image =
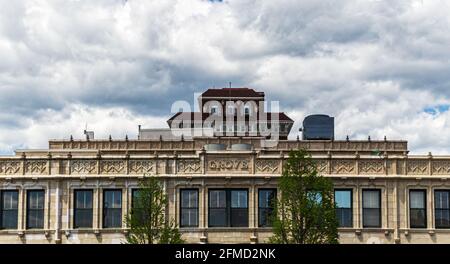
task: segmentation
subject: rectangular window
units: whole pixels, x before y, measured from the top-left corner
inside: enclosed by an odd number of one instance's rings
[[[131,206],[131,213],[133,216],[132,221],[137,221],[132,224],[143,226],[150,216],[146,215],[146,210],[144,207],[143,202],[151,200],[142,196],[148,194],[140,189],[133,189],[132,191]]]
[[[12,190],[6,190],[4,191],[0,191],[0,229],[17,229],[18,217],[18,191]]]
[[[450,228],[450,190],[435,190],[435,227],[438,228]]]
[[[74,228],[92,228],[93,220],[93,190],[88,190],[82,189],[84,190],[74,190]]]
[[[271,218],[274,212],[274,208],[276,200],[276,193],[277,193],[276,189],[259,189],[258,192],[258,226],[261,227],[267,227],[272,226],[272,223]]]
[[[209,190],[209,227],[248,227],[248,191],[239,189],[222,189],[220,190]]]
[[[247,190],[232,190],[230,191],[231,195],[231,205],[230,226],[233,227],[244,227],[248,226],[248,197]]]
[[[122,190],[104,190],[103,197],[103,228],[118,228],[122,227]]]
[[[409,194],[410,194],[409,198],[410,206],[410,227],[413,228],[426,228],[427,226],[426,207],[426,191],[424,190],[410,190]]]
[[[44,229],[44,203],[45,197],[44,199],[45,191],[43,190],[28,190],[27,193],[27,221],[26,221],[28,229]]]
[[[180,199],[181,203],[180,208],[180,216],[181,214],[180,223],[180,227],[198,227],[198,189],[180,189]]]
[[[363,202],[363,227],[370,227],[377,228],[381,227],[381,190],[377,189],[370,189],[372,190],[366,189],[368,190],[363,190],[362,196]]]
[[[336,205],[336,215],[338,222],[338,226],[341,227],[353,227],[352,202],[352,190],[350,189],[335,189],[334,193],[334,197]]]

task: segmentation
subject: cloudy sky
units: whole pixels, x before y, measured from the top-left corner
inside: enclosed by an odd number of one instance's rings
[[[188,100],[193,103],[193,93],[202,91],[209,87],[225,87],[230,80],[234,87],[249,87],[265,92],[268,100],[279,100],[281,109],[296,120],[296,131],[306,114],[325,113],[336,117],[336,138],[366,139],[369,134],[374,139],[407,139],[412,153],[450,153],[450,1],[446,0],[363,0],[279,0],[275,1],[243,0],[208,1],[204,0],[153,1],[147,0],[58,0],[52,1],[14,0],[0,0],[0,154],[11,154],[16,148],[46,148],[50,138],[82,138],[85,126],[95,131],[97,138],[111,135],[115,138],[136,137],[138,123],[145,127],[165,127],[174,100]]]

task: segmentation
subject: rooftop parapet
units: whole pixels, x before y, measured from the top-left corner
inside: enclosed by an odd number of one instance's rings
[[[349,141],[345,140],[313,140],[309,141],[303,140],[280,140],[275,142],[261,139],[262,138],[228,137],[226,138],[201,138],[173,140],[166,140],[162,139],[156,140],[63,140],[49,140],[49,150],[149,150],[154,150],[152,151],[165,150],[189,151],[202,150],[206,144],[224,144],[228,148],[235,144],[248,144],[252,145],[254,150],[279,151],[288,151],[292,149],[296,149],[303,148],[312,152],[357,152],[361,154],[381,155],[385,154],[401,154],[403,155],[408,153],[407,141],[399,141],[383,140],[380,141],[370,140],[353,140]]]

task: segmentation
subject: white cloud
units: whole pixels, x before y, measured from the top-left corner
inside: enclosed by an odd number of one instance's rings
[[[0,152],[9,152],[17,147],[45,147],[49,138],[81,133],[85,122],[92,123],[98,136],[116,135],[121,136],[128,131],[135,131],[138,123],[165,126],[164,120],[170,115],[171,103],[176,100],[192,100],[192,94],[213,86],[224,86],[231,80],[234,86],[249,86],[265,92],[269,99],[280,100],[282,109],[290,114],[297,121],[296,130],[305,115],[312,113],[327,113],[336,117],[337,139],[349,134],[353,138],[382,138],[385,134],[388,138],[409,140],[409,147],[416,152],[445,152],[450,146],[448,112],[431,115],[423,112],[426,107],[450,103],[449,46],[450,2],[442,0],[430,1],[411,0],[389,1],[330,1],[301,0],[260,1],[252,0],[215,2],[198,0],[151,1],[145,0],[57,1],[0,1]]]

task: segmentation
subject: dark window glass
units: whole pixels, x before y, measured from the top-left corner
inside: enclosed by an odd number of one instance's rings
[[[271,218],[271,217],[274,212],[274,207],[276,200],[276,189],[259,189],[258,192],[258,225],[261,227],[265,227],[270,226],[272,225]]]
[[[180,201],[181,199],[180,213],[181,217],[180,222],[181,227],[198,227],[198,189],[180,189]]]
[[[122,227],[122,190],[105,190],[103,197],[103,228],[117,228]]]
[[[18,191],[10,190],[12,191],[0,191],[0,229],[17,229],[18,217]]]
[[[336,189],[334,192],[334,197],[336,205],[336,214],[338,221],[339,227],[351,227],[353,226],[352,209],[352,190],[348,189]]]
[[[209,209],[208,213],[209,217],[209,227],[243,227],[248,226],[248,190],[226,189],[220,190],[209,190]]]
[[[40,229],[44,228],[44,194],[45,194],[44,190],[28,190],[27,193],[27,228],[30,229]]]
[[[425,190],[410,190],[409,203],[410,201],[410,227],[413,228],[426,228],[427,224],[426,211],[426,194]]]
[[[449,197],[450,199],[450,191],[448,190],[436,190],[435,193],[435,227],[438,228],[450,228],[450,205],[449,207],[450,202]]]
[[[93,190],[74,190],[74,200],[75,204],[74,209],[74,228],[92,228],[93,218]]]
[[[374,190],[363,190],[362,197],[363,195],[363,227],[381,227],[381,191],[378,189]]]
[[[131,219],[136,219],[137,222],[133,223],[142,226],[143,226],[148,218],[145,214],[145,209],[142,203],[143,203],[148,200],[141,196],[145,194],[142,190],[138,189],[133,189],[132,192],[131,210],[131,214],[135,216]]]
[[[226,193],[228,193],[224,190],[210,190],[209,193],[209,209],[208,213],[209,217],[209,226],[212,227],[222,227],[227,226],[227,204]]]
[[[243,227],[248,226],[248,203],[247,199],[248,197],[247,190],[231,190],[231,207],[230,226],[233,227]]]

